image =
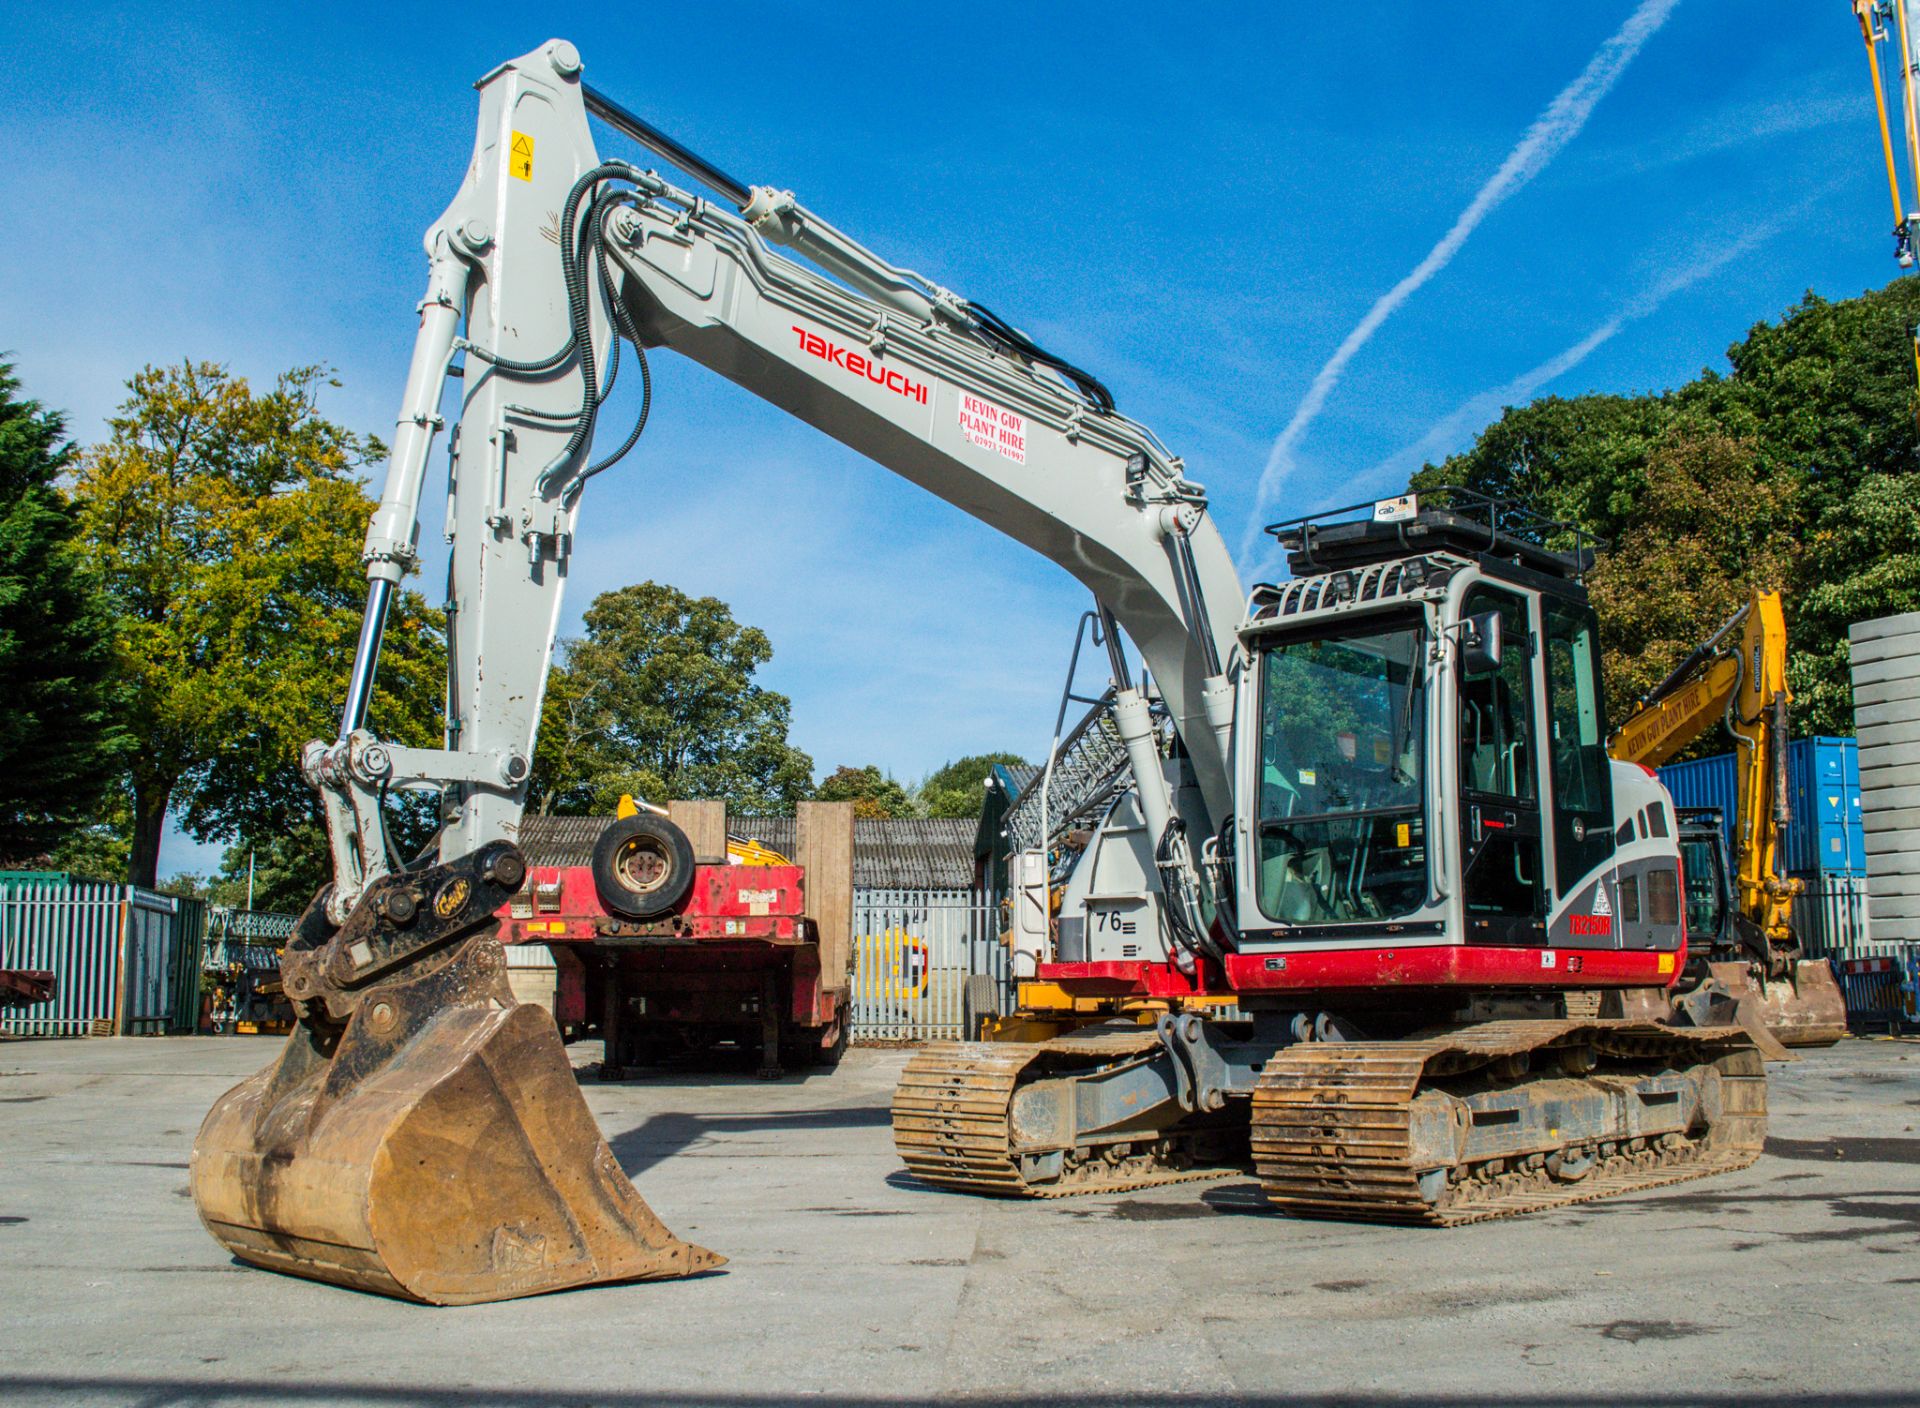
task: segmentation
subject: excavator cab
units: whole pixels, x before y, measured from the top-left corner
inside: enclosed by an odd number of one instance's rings
[[[1800,882],[1777,875],[1786,731],[1785,629],[1777,594],[1761,593],[1609,731],[1596,619],[1579,579],[1592,561],[1572,529],[1457,487],[1430,503],[1412,496],[1277,524],[1295,579],[1255,590],[1244,636],[1250,659],[1239,727],[1260,744],[1242,760],[1244,795],[1256,798],[1239,908],[1244,948],[1286,946],[1392,924],[1404,944],[1465,945],[1482,973],[1513,966],[1495,955],[1538,949],[1540,966],[1578,963],[1581,971],[1658,996],[1640,1009],[1673,1012],[1696,1025],[1735,1020],[1765,1049],[1831,1044],[1845,1033],[1844,1002],[1825,962],[1803,958],[1790,913]],[[1679,813],[1651,769],[1727,717],[1742,743],[1741,814],[1729,829],[1718,812]]]
[[[1732,930],[1732,891],[1722,815],[1716,808],[1684,808],[1678,814],[1685,893],[1685,908],[1690,952],[1719,954],[1730,945]]]
[[[1408,499],[1279,526],[1295,577],[1255,591],[1242,636],[1250,661],[1240,707],[1243,795],[1253,799],[1239,900],[1240,950],[1283,957],[1291,949],[1399,935],[1401,945],[1488,954],[1456,960],[1539,984],[1543,962],[1562,951],[1618,954],[1616,981],[1636,974],[1655,990],[1670,983],[1682,946],[1677,838],[1659,789],[1643,772],[1608,759],[1597,623],[1579,578],[1591,555],[1547,548],[1540,539],[1560,525],[1511,526],[1512,508],[1468,501],[1437,508]]]

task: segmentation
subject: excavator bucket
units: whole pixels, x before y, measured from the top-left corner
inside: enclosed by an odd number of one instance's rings
[[[1829,964],[1822,960],[1799,960],[1791,977],[1763,981],[1748,963],[1728,961],[1709,964],[1710,975],[1736,1000],[1735,1020],[1750,1031],[1757,1027],[1784,1047],[1823,1047],[1832,1046],[1848,1033],[1845,1000]]]
[[[718,1267],[725,1258],[672,1236],[624,1175],[585,1104],[552,1018],[539,1006],[516,1004],[506,983],[503,954],[489,919],[386,978],[352,991],[351,1013],[338,1026],[310,1005],[274,1063],[222,1097],[202,1124],[191,1155],[191,1192],[205,1227],[232,1255],[263,1268],[434,1304],[473,1304],[601,1283],[681,1277]],[[380,958],[363,936],[358,944],[290,946],[283,968],[291,994],[313,993],[321,954]],[[470,885],[461,901],[483,901]]]

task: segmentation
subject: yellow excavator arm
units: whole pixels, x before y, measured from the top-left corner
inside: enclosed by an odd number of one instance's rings
[[[1802,885],[1782,875],[1782,832],[1790,817],[1786,778],[1788,710],[1792,698],[1786,675],[1786,632],[1780,593],[1756,590],[1742,607],[1654,688],[1608,741],[1612,757],[1652,768],[1663,764],[1718,723],[1724,723],[1736,742],[1735,884],[1738,909],[1766,938],[1768,949],[1788,964],[1798,949],[1791,930],[1791,904]]]

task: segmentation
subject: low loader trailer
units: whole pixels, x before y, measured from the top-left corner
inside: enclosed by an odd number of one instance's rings
[[[586,856],[573,863],[529,865],[525,884],[498,912],[504,944],[545,944],[556,966],[555,1015],[564,1032],[601,1036],[605,1049],[600,1079],[621,1080],[631,1068],[731,1045],[759,1052],[758,1075],[777,1079],[787,1068],[836,1063],[846,1046],[851,959],[852,808],[846,803],[801,803],[794,860],[728,830],[724,802],[675,802],[662,813],[625,800]]]

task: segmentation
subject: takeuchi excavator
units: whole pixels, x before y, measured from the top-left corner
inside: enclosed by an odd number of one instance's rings
[[[1681,839],[1692,916],[1686,1002],[1729,997],[1739,1005],[1738,1020],[1757,1025],[1786,1046],[1830,1046],[1846,1035],[1845,1001],[1827,961],[1806,959],[1793,922],[1793,900],[1803,891],[1800,880],[1785,875],[1783,829],[1791,820],[1786,771],[1791,693],[1787,680],[1787,632],[1780,593],[1755,589],[1745,603],[1648,693],[1608,742],[1613,757],[1651,768],[1666,762],[1722,722],[1737,746],[1732,867],[1728,867],[1721,826],[1681,815]]]
[[[365,541],[370,596],[337,739],[309,744],[303,762],[327,814],[334,872],[286,947],[282,978],[299,1019],[278,1061],[219,1100],[195,1141],[191,1188],[205,1226],[237,1257],[264,1267],[431,1302],[477,1302],[592,1283],[694,1275],[721,1261],[664,1228],[621,1171],[587,1111],[549,1016],[509,995],[493,916],[526,876],[515,838],[584,490],[636,443],[646,415],[596,459],[597,422],[624,352],[645,382],[648,352],[666,347],[724,376],[1053,560],[1090,590],[1112,681],[1111,720],[1131,777],[1020,941],[1019,975],[1077,1002],[1111,999],[1115,1018],[1032,1038],[928,1047],[907,1066],[893,1106],[896,1143],[914,1174],[946,1188],[1019,1196],[1142,1187],[1252,1157],[1269,1201],[1290,1212],[1447,1225],[1559,1205],[1741,1167],[1757,1157],[1766,1123],[1766,1071],[1753,1039],[1737,1025],[1678,1026],[1667,998],[1687,959],[1673,802],[1645,769],[1610,759],[1596,622],[1580,581],[1591,554],[1496,501],[1396,499],[1276,527],[1296,575],[1244,591],[1201,486],[1102,384],[985,307],[887,262],[775,187],[745,185],[586,83],[576,48],[556,39],[481,79],[479,133],[464,183],[427,235],[428,285],[382,497]],[[445,481],[450,649],[445,746],[401,747],[365,727],[384,623],[395,589],[412,567],[443,390],[459,377]],[[381,804],[406,787],[437,795],[445,821],[434,848],[406,862],[390,846]],[[663,158],[702,191],[595,149],[589,118]]]

